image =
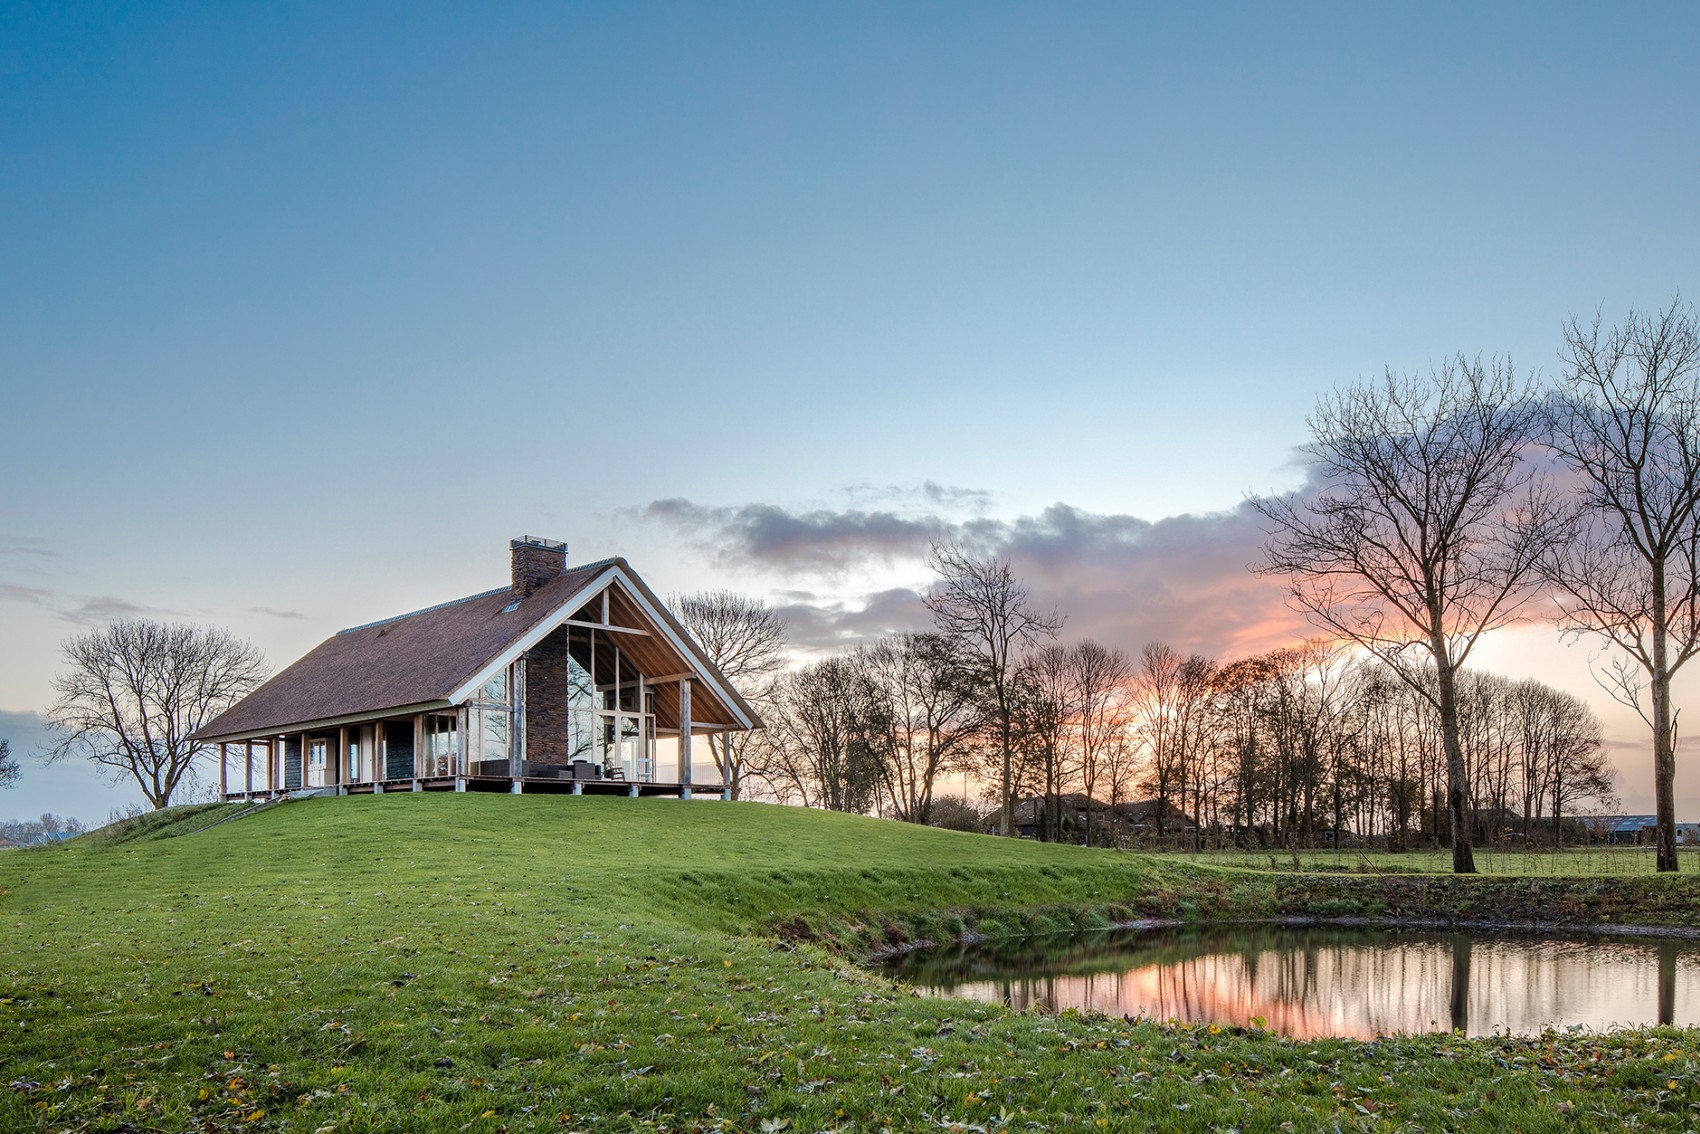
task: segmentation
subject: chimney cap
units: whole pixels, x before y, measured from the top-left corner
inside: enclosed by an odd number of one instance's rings
[[[510,541],[510,549],[518,549],[524,547],[535,547],[544,549],[564,552],[567,548],[566,541],[555,541],[540,537],[527,535]]]

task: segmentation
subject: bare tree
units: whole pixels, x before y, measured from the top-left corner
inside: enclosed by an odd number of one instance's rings
[[[1028,588],[1016,578],[1008,561],[998,557],[978,558],[954,543],[934,543],[927,562],[938,578],[923,601],[939,631],[963,644],[981,659],[994,699],[1001,763],[999,833],[1008,837],[1012,832],[1011,754],[1014,673],[1022,651],[1055,636],[1064,621],[1056,612],[1040,612],[1033,604]]]
[[[1432,662],[1436,675],[1432,696],[1440,718],[1447,766],[1447,795],[1455,873],[1473,873],[1467,770],[1457,728],[1456,675],[1483,634],[1514,619],[1532,592],[1537,563],[1551,538],[1552,497],[1526,461],[1527,448],[1539,432],[1540,409],[1509,363],[1496,361],[1490,369],[1459,356],[1425,379],[1387,373],[1382,383],[1345,389],[1323,398],[1311,419],[1311,453],[1325,481],[1309,500],[1293,496],[1253,501],[1270,525],[1262,571],[1288,576],[1290,602],[1318,625],[1371,651],[1422,696],[1431,696],[1420,663]]]
[[[831,656],[781,676],[776,684],[761,773],[782,798],[798,798],[804,806],[864,814],[875,804],[883,754],[878,746],[890,732],[880,715],[883,707],[853,656]]]
[[[885,638],[858,652],[857,658],[887,707],[881,715],[891,734],[884,748],[881,782],[896,818],[913,823],[930,824],[938,776],[964,766],[972,744],[983,731],[987,717],[981,667],[954,640],[935,633],[908,633]]]
[[[784,619],[763,600],[728,590],[716,590],[671,597],[668,604],[714,664],[746,698],[759,708],[770,700],[775,679],[782,667],[786,625]],[[733,730],[709,736],[710,750],[722,774],[730,799],[740,799],[748,769],[752,733]]]
[[[1035,792],[1033,817],[1040,840],[1053,842],[1063,830],[1064,788],[1075,781],[1080,771],[1072,724],[1078,714],[1070,648],[1049,642],[1023,659],[1014,678],[1011,699],[1013,782],[1012,796],[1021,794],[1020,787],[1030,788]],[[1001,753],[994,749],[989,754],[995,761]]]
[[[16,782],[20,774],[20,769],[16,759],[10,755],[9,741],[0,738],[0,788],[9,787]]]
[[[1672,678],[1700,649],[1700,319],[1678,300],[1656,315],[1631,312],[1622,325],[1602,334],[1599,318],[1586,328],[1573,319],[1565,330],[1565,374],[1549,415],[1549,442],[1577,475],[1579,503],[1575,535],[1558,546],[1544,566],[1559,590],[1568,629],[1601,635],[1625,655],[1608,667],[1601,682],[1616,699],[1636,710],[1652,730],[1658,871],[1677,871],[1674,794],[1677,715],[1672,706]]]
[[[154,809],[166,807],[209,746],[191,738],[195,732],[263,680],[266,666],[262,653],[254,646],[222,629],[127,618],[67,640],[62,647],[66,668],[54,681],[58,698],[47,715],[59,739],[47,755],[50,762],[79,756],[111,771],[116,778],[133,777]]]
[[[1116,753],[1116,743],[1132,723],[1128,686],[1133,674],[1125,652],[1087,641],[1070,648],[1067,659],[1078,738],[1078,762],[1083,790],[1089,798],[1096,798],[1098,787]],[[1093,809],[1088,807],[1085,834],[1087,846],[1093,843]]]
[[[1187,790],[1211,723],[1209,710],[1216,662],[1201,655],[1183,656],[1166,643],[1153,641],[1144,647],[1133,683],[1133,707],[1149,758],[1146,784],[1156,802],[1156,832],[1160,841],[1166,834],[1171,807],[1186,814]]]

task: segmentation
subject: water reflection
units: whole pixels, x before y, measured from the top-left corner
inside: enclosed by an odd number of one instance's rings
[[[1700,1025],[1700,942],[1666,939],[1495,935],[1404,930],[1255,927],[1105,933],[1066,938],[1035,938],[916,952],[893,963],[892,974],[939,994],[1002,1002],[1020,1010],[1088,1009],[1116,1015],[1247,1025],[1260,1016],[1267,1027],[1298,1037],[1343,1036],[1367,1038],[1383,1034],[1455,1030],[1477,1035],[1579,1025],[1596,1029],[1655,1024]]]

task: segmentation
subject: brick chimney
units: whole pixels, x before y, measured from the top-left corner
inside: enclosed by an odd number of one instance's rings
[[[564,572],[566,568],[567,543],[530,536],[526,536],[511,541],[511,586],[516,598],[523,599]]]

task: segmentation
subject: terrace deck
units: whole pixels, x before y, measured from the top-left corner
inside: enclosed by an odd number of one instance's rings
[[[525,794],[615,795],[638,797],[713,798],[723,794],[723,784],[697,782],[687,785],[675,782],[570,779],[553,777],[467,776],[463,777],[426,777],[288,789],[224,792],[223,799],[228,802],[289,796],[348,795],[419,791],[468,791]]]

